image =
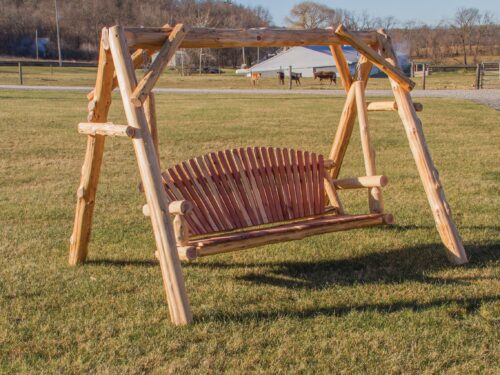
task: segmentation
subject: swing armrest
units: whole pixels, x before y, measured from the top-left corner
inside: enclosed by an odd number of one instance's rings
[[[188,214],[192,211],[193,207],[192,203],[190,201],[184,200],[177,200],[179,201],[174,201],[169,204],[168,208],[171,215],[180,215],[182,216]]]
[[[189,233],[188,224],[186,220],[185,215],[190,213],[192,211],[193,207],[192,203],[186,200],[177,200],[179,201],[174,201],[169,204],[169,213],[174,216],[172,223],[174,231],[175,238],[177,246],[184,248],[188,245],[189,239]],[[191,257],[187,257],[188,260]]]

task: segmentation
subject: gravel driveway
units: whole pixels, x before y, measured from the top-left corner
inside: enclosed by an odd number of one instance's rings
[[[303,90],[299,89],[287,90],[265,89],[198,89],[158,88],[154,91],[158,93],[213,94],[238,94],[297,95],[318,95],[345,96],[344,90]],[[412,90],[412,98],[425,98],[430,97],[463,99],[470,100],[487,105],[500,111],[500,90]],[[92,89],[91,87],[73,86],[68,87],[62,86],[38,86],[0,85],[0,90],[42,91],[88,92]],[[391,90],[367,90],[367,96],[376,97],[392,96]]]

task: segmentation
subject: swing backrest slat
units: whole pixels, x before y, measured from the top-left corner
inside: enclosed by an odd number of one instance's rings
[[[186,161],[170,168],[163,174],[165,187],[168,197],[173,200],[185,199],[190,201],[194,208],[186,218],[192,235],[201,235],[297,219],[325,213],[324,184],[325,169],[323,156],[313,153],[278,148],[250,147],[212,153]]]

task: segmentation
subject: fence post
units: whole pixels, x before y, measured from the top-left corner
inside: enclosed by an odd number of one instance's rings
[[[423,79],[422,86],[423,90],[426,90],[426,68],[427,64],[425,63],[423,63],[423,76],[422,74]]]
[[[19,79],[20,86],[21,85],[23,85],[23,78],[22,63],[20,62],[18,62]]]
[[[481,78],[481,73],[480,75],[481,70],[480,68],[480,64],[477,64],[476,67],[475,87],[478,91],[481,87],[479,86],[481,86],[480,82]]]
[[[289,90],[293,89],[292,88],[292,66],[289,66]]]

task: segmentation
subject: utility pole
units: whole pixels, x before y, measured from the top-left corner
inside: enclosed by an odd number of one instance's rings
[[[56,25],[57,43],[58,49],[58,53],[59,65],[61,68],[62,64],[61,48],[60,41],[60,36],[59,19],[57,3],[57,0],[54,0],[55,11]]]

